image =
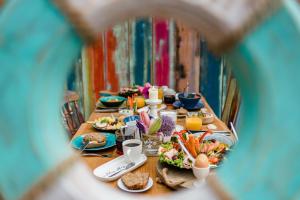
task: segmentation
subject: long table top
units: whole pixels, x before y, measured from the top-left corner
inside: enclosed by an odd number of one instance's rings
[[[144,165],[134,171],[148,172],[153,180],[154,184],[152,188],[144,193],[141,194],[145,195],[160,195],[167,194],[173,191],[166,186],[156,182],[156,166],[158,161],[158,157],[148,157],[147,161]],[[101,153],[109,153],[113,155],[112,158],[89,157],[81,157],[84,161],[91,170],[93,170],[99,166],[119,156],[116,152],[116,148],[106,150],[102,150]],[[74,137],[80,136],[79,135],[95,131],[91,124],[83,123],[77,132]],[[213,124],[218,128],[215,130],[225,131],[229,131],[228,127],[219,119],[216,116]],[[109,116],[112,114],[110,113],[101,113],[93,112],[89,118],[89,121],[92,121],[100,117]],[[211,108],[203,96],[202,101],[207,111],[214,114],[213,110]],[[176,123],[185,127],[185,119],[178,119]],[[106,184],[108,184],[117,189],[118,189],[116,182],[118,181],[114,181],[112,182]],[[201,130],[208,130],[207,125],[203,125]],[[118,113],[114,113],[113,112],[114,116],[118,116]],[[168,109],[174,109],[168,106],[167,110]]]

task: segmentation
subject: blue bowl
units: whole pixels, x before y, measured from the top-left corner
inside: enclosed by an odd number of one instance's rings
[[[186,97],[184,97],[184,93],[180,93],[178,96],[178,97],[180,101],[183,105],[185,108],[190,109],[194,108],[198,103],[201,97],[200,95],[194,94],[188,94],[188,96]]]
[[[140,117],[137,115],[132,115],[134,116],[129,116],[124,118],[123,120],[125,124],[131,121],[135,121],[140,120]]]
[[[102,97],[99,99],[102,104],[108,107],[117,107],[121,105],[126,99],[126,98],[118,96],[109,96],[105,97]]]

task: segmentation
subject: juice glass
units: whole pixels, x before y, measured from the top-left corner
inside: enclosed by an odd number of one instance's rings
[[[201,117],[197,116],[199,115],[195,113],[188,113],[188,116],[186,118],[185,125],[187,130],[193,131],[197,131],[201,130],[202,126],[202,121]]]
[[[161,87],[159,88],[158,89],[158,99],[161,99],[162,100],[164,95],[163,88]]]
[[[136,105],[137,103],[137,108],[141,108],[145,106],[145,98],[141,96],[137,96],[136,98],[135,96]]]

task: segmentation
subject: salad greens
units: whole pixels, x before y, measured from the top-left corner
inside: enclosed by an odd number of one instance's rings
[[[168,142],[161,145],[161,151],[159,154],[159,161],[163,163],[164,163],[181,168],[186,168],[186,167],[185,163],[186,157],[183,151],[180,148],[178,151],[174,151],[177,152],[170,158],[167,156],[166,156],[165,152],[167,152],[173,149],[174,149],[173,144],[172,142]],[[186,163],[186,164],[190,164],[192,163],[189,161],[190,163]]]

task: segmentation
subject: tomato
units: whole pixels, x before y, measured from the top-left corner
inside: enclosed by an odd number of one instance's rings
[[[216,157],[210,157],[209,160],[210,163],[213,164],[217,164],[219,161],[220,160]]]

